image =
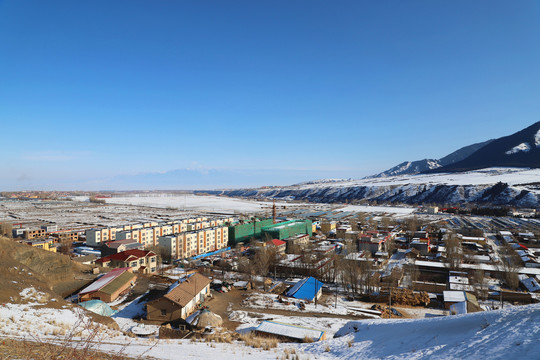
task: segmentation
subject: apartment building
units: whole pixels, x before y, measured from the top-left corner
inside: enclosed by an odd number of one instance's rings
[[[228,227],[214,227],[216,228],[211,228],[185,232],[179,234],[163,236],[159,238],[159,246],[163,247],[172,260],[190,257],[218,250],[226,247],[228,243]]]
[[[45,229],[40,229],[25,230],[24,233],[24,238],[28,240],[37,239],[46,237],[47,233]]]
[[[147,248],[157,246],[160,238],[172,235],[196,232],[196,235],[188,235],[182,238],[182,243],[188,245],[183,247],[183,252],[198,254],[213,250],[207,249],[219,249],[225,247],[228,242],[228,231],[223,231],[215,232],[215,228],[221,228],[225,223],[233,221],[233,218],[209,219],[202,217],[177,220],[159,224],[156,222],[144,222],[116,227],[86,230],[87,246],[98,247],[104,242],[118,240],[134,240],[142,244]],[[203,230],[207,230],[208,234],[197,234]],[[176,249],[171,253],[176,255]]]

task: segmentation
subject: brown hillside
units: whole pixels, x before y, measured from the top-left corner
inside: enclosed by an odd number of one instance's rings
[[[0,273],[2,276],[0,279],[0,285],[2,289],[19,288],[14,281],[18,278],[22,281],[36,283],[36,286],[56,292],[59,296],[63,297],[70,294],[91,281],[94,277],[90,272],[90,267],[86,265],[76,263],[69,258],[69,256],[34,248],[25,244],[21,244],[6,238],[0,236]],[[6,300],[6,291],[0,291],[0,301],[9,301],[9,296]]]
[[[67,302],[63,298],[79,289],[93,280],[95,276],[90,273],[90,266],[79,264],[71,260],[69,256],[38,249],[0,236],[0,304],[36,302],[44,308],[61,308],[67,306],[75,306]],[[117,329],[116,323],[111,319],[88,312],[87,315],[96,321]],[[35,288],[34,294],[41,292],[40,296],[34,295],[23,300],[20,292],[29,288]]]

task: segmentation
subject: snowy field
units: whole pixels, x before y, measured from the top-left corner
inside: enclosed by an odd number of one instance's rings
[[[150,196],[145,194],[141,195],[118,197],[114,197],[106,199],[107,204],[121,204],[162,208],[171,208],[181,210],[204,212],[243,213],[270,212],[273,206],[272,202],[239,199],[226,197],[203,195],[194,195],[190,194],[182,195],[163,194],[161,195],[155,194]],[[293,208],[302,207],[302,208],[315,207],[315,204],[303,204],[280,202],[276,202],[276,206],[281,207]]]

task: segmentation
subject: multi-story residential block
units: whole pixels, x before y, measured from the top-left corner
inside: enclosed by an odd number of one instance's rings
[[[164,249],[165,255],[164,257],[168,258],[168,260],[175,260],[183,257],[184,252],[182,248],[183,244],[182,237],[175,235],[166,235],[168,236],[159,237],[158,242],[159,246]]]
[[[183,234],[193,232],[198,232],[194,236],[190,235],[182,239],[183,248],[182,252],[197,254],[225,247],[228,242],[228,229],[223,229],[216,233],[215,228],[221,229],[222,225],[233,220],[232,218],[228,218],[213,220],[209,220],[203,216],[196,218],[177,220],[159,224],[156,222],[142,222],[138,224],[132,224],[116,227],[86,230],[87,245],[95,247],[100,246],[103,242],[128,239],[137,241],[142,244],[147,248],[157,246],[161,237],[177,234]],[[206,234],[198,234],[202,230],[207,230]],[[176,250],[172,252],[176,255]]]
[[[149,247],[154,246],[154,237],[152,228],[141,228],[143,229],[139,229],[139,242],[145,246],[145,247]]]
[[[45,229],[34,229],[32,230],[25,230],[24,233],[24,238],[28,240],[43,238],[48,235]]]
[[[43,229],[47,232],[50,233],[58,231],[58,226],[55,224],[46,224],[48,225],[43,225],[42,224],[41,229]]]
[[[161,228],[161,236],[165,236],[173,234],[173,226],[171,225],[163,225]]]
[[[78,232],[74,231],[64,230],[66,231],[58,231],[51,234],[51,236],[55,238],[59,241],[61,242],[65,241],[70,242],[78,241],[79,237],[79,236]]]
[[[104,242],[109,241],[109,229],[105,228],[100,228],[102,229],[90,229],[86,230],[85,234],[86,236],[86,243],[88,246],[95,247],[102,246],[100,245]]]

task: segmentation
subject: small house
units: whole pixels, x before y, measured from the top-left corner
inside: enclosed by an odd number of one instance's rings
[[[180,318],[185,319],[196,310],[197,305],[203,302],[206,297],[210,296],[210,286],[211,280],[199,273],[193,273],[171,285],[165,295],[155,300],[148,302],[146,306],[147,314],[147,320],[166,322],[175,320]]]
[[[119,268],[113,270],[99,278],[87,287],[80,291],[79,296],[79,301],[97,300],[101,300],[105,302],[111,302],[115,300],[120,296],[129,292],[132,286],[134,286],[136,280],[136,276],[130,268]]]
[[[274,239],[266,242],[266,246],[269,247],[273,247],[275,248],[277,253],[280,254],[285,254],[287,243],[287,242],[278,239]]]
[[[156,273],[157,267],[157,256],[153,251],[133,249],[132,250],[128,250],[111,255],[103,257],[95,261],[95,263],[104,267],[119,268],[130,267],[133,271],[148,274]]]

